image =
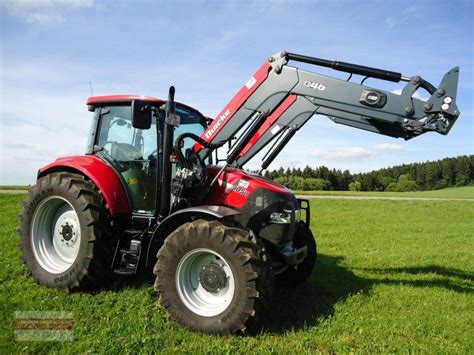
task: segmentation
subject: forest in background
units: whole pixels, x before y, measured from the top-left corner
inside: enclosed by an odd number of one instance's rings
[[[303,169],[298,168],[271,170],[265,172],[265,176],[293,190],[320,190],[363,191],[416,191],[440,189],[450,187],[471,185],[474,181],[474,155],[456,157],[427,162],[407,164],[380,169],[365,173],[353,174],[348,170],[330,169],[324,166],[313,168],[307,166]]]

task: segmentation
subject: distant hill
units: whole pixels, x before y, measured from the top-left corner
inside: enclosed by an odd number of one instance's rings
[[[446,158],[441,160],[399,165],[372,171],[367,173],[353,174],[348,170],[330,169],[324,166],[313,168],[307,166],[303,169],[280,169],[266,172],[265,176],[295,190],[339,190],[344,191],[348,190],[357,191],[416,191],[433,190],[451,187],[467,186],[474,183],[474,155],[465,155],[452,158]]]

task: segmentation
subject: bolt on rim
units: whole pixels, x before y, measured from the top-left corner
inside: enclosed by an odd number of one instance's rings
[[[64,272],[72,266],[78,254],[81,240],[80,222],[76,212],[70,203],[62,197],[58,196],[50,196],[41,202],[34,213],[30,230],[30,235],[33,254],[42,268],[51,273],[56,274]]]
[[[176,286],[180,299],[188,309],[197,314],[206,317],[210,317],[218,315],[227,309],[232,301],[235,290],[235,283],[234,276],[230,267],[226,260],[219,254],[207,248],[199,248],[188,252],[179,262],[176,272]]]

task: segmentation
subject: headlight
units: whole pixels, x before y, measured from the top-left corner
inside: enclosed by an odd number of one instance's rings
[[[278,224],[290,224],[291,222],[291,211],[285,210],[282,212],[275,212],[271,214],[269,219],[269,223]],[[296,222],[300,220],[301,218],[301,212],[298,208],[298,210],[295,210],[295,220]]]
[[[289,212],[275,212],[271,214],[269,219],[269,223],[278,224],[287,224],[291,223],[291,213]]]

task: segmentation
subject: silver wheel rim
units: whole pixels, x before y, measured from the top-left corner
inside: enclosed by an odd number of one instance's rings
[[[179,297],[186,307],[196,314],[206,317],[210,317],[218,315],[227,309],[233,299],[235,288],[235,283],[233,274],[229,265],[221,255],[209,249],[204,248],[200,248],[188,252],[179,262],[176,272],[176,285]],[[216,264],[225,272],[226,278],[225,286],[219,289],[215,292],[210,292],[205,289],[201,283],[200,274],[204,267],[210,264]]]
[[[51,273],[56,274],[64,272],[72,266],[79,252],[81,237],[79,219],[76,212],[70,203],[62,197],[58,196],[50,196],[41,202],[34,213],[30,230],[31,243],[34,256],[42,268]]]

